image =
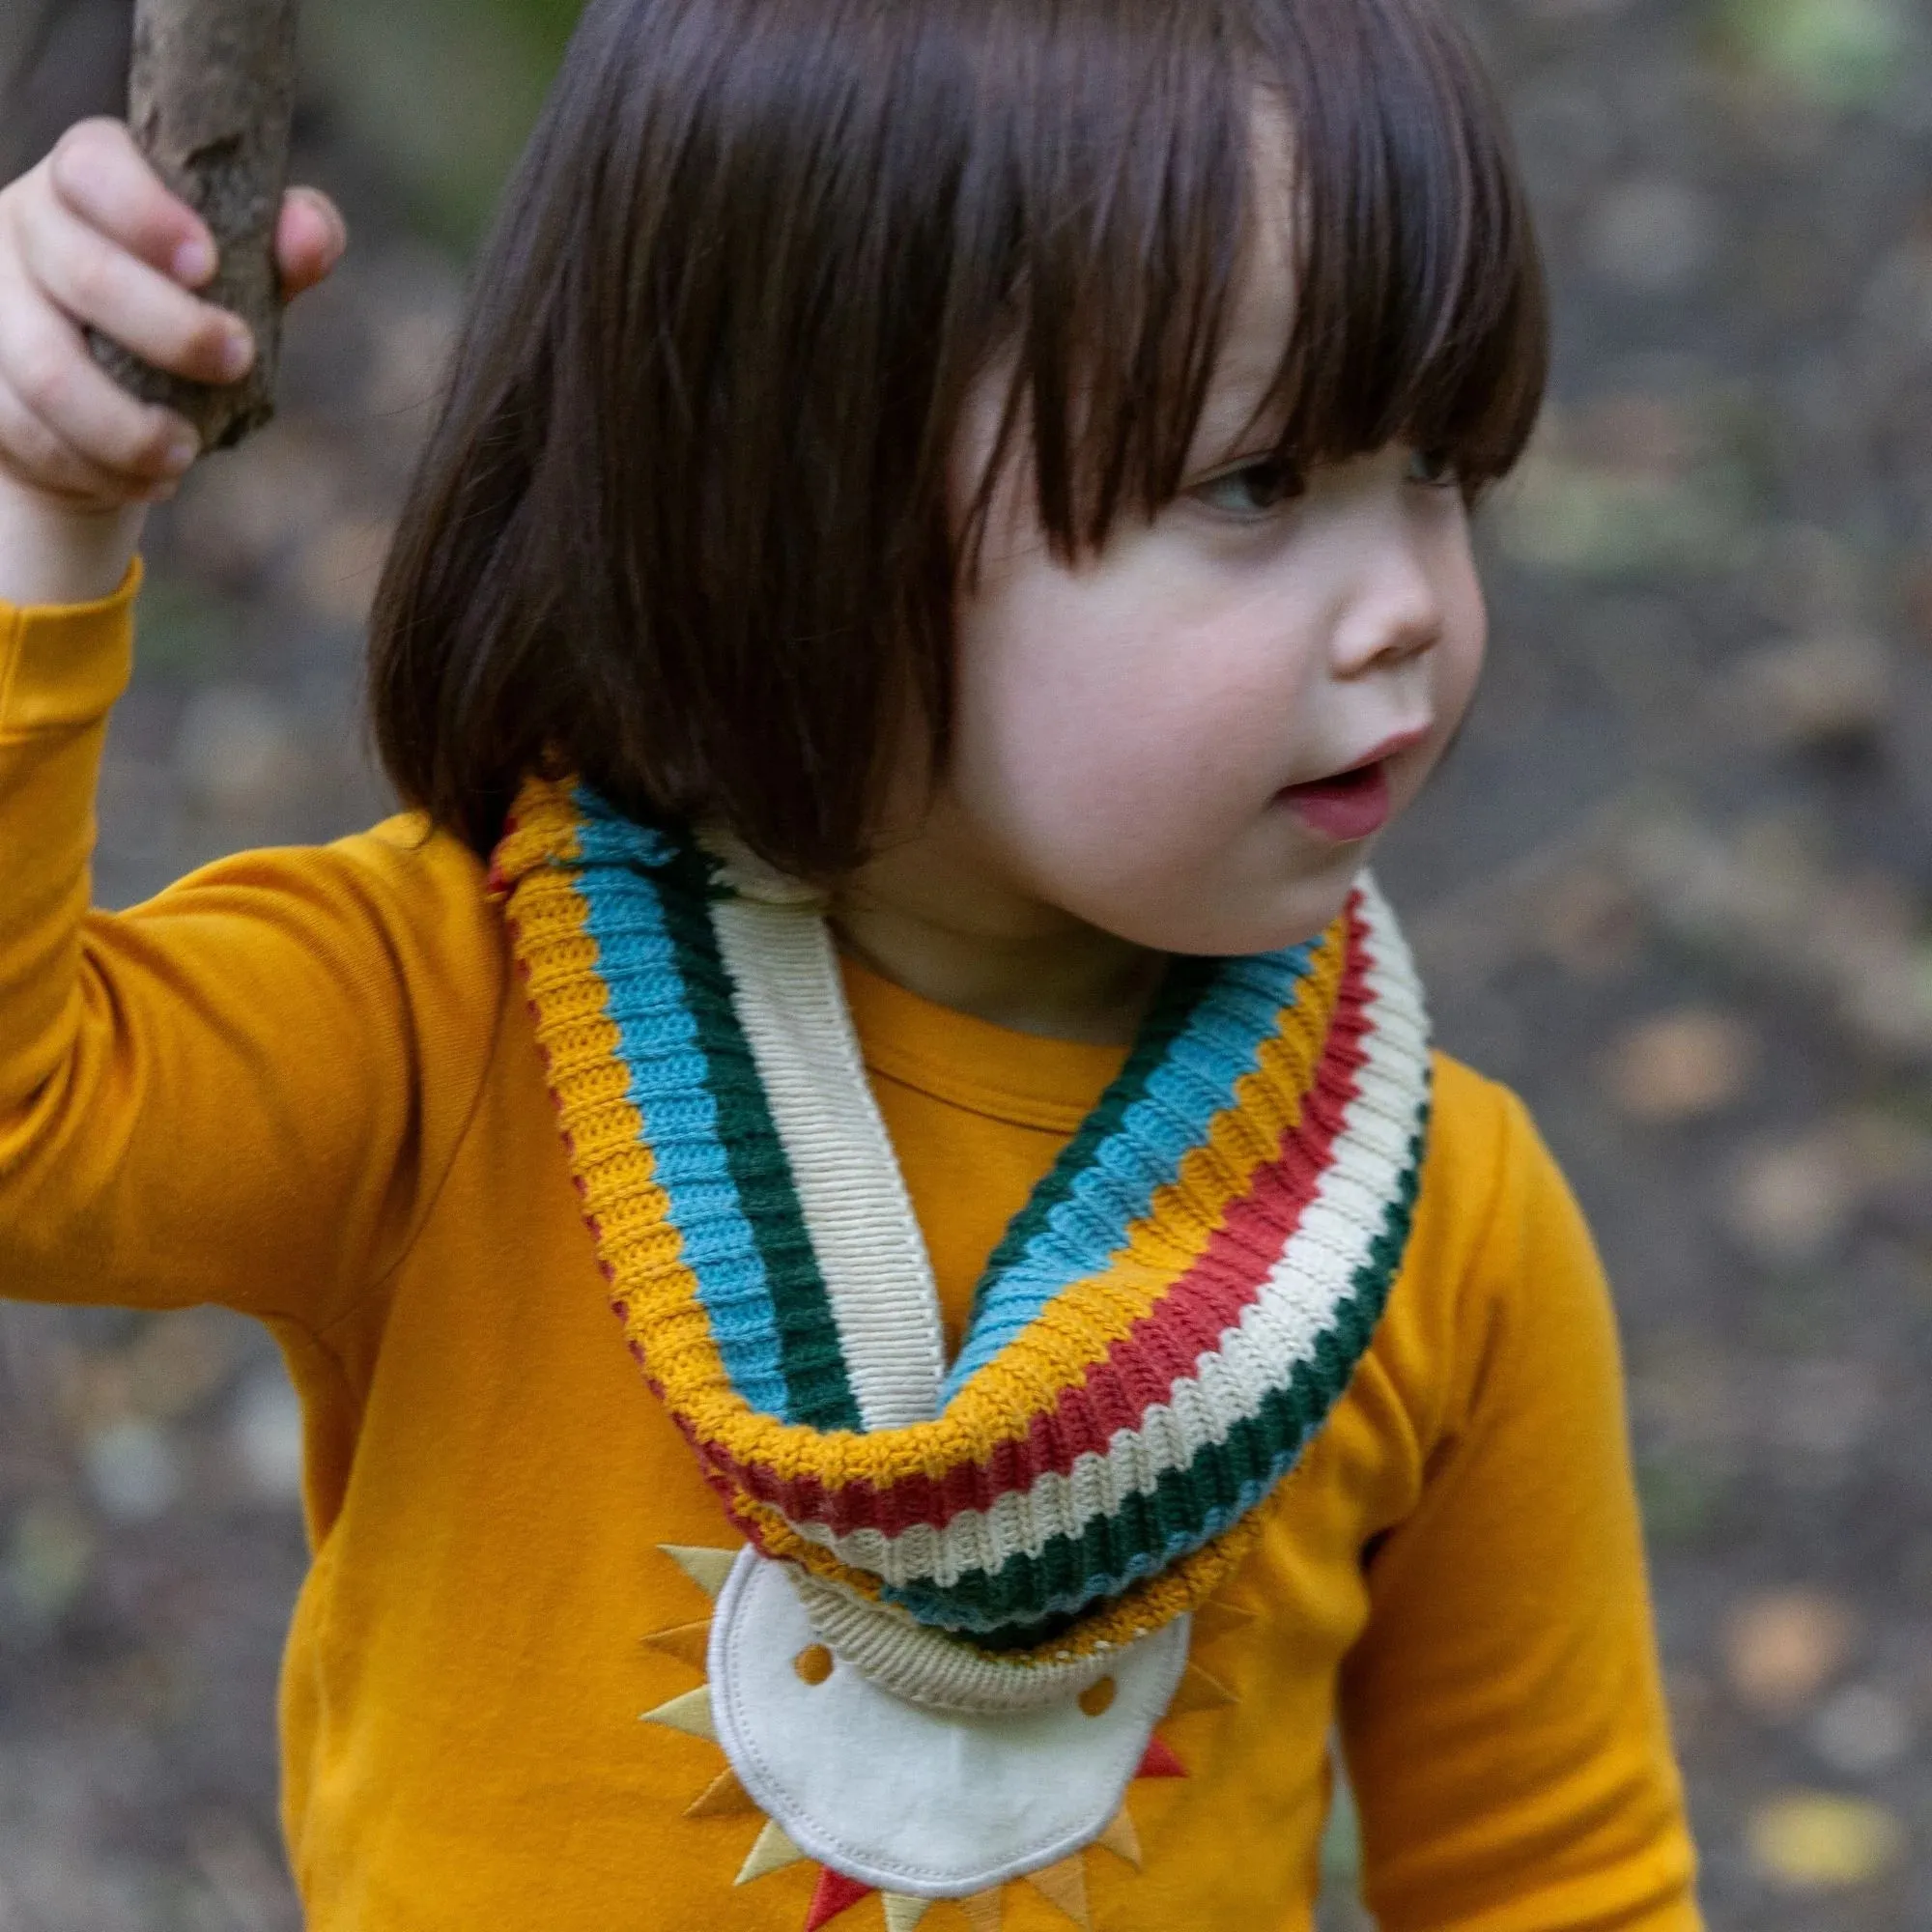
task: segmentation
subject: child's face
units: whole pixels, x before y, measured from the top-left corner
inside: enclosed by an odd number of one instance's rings
[[[1290,271],[1279,247],[1262,248],[1248,277],[1194,450],[1189,490],[1148,524],[1124,515],[1101,554],[1070,567],[1054,559],[1018,483],[995,506],[980,572],[958,612],[956,738],[934,817],[950,859],[979,874],[975,882],[1160,952],[1239,954],[1299,942],[1335,918],[1380,828],[1412,801],[1465,712],[1482,665],[1488,626],[1462,496],[1401,446],[1316,471],[1302,494],[1272,501],[1281,480],[1264,459],[1272,425],[1253,421],[1274,373],[1293,298]],[[989,387],[965,447],[985,447],[995,399]]]

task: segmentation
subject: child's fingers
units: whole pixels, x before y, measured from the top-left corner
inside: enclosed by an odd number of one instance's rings
[[[20,246],[26,267],[43,291],[69,315],[100,330],[156,367],[200,382],[217,384],[234,381],[245,372],[254,355],[250,333],[238,318],[196,298],[73,213],[55,203],[39,219],[21,224]]]
[[[77,124],[64,134],[48,160],[49,176],[57,196],[71,213],[151,265],[189,287],[198,287],[212,275],[217,263],[214,242],[206,225],[188,205],[172,195],[139,151],[126,124],[97,118]]]
[[[89,508],[112,507],[173,491],[175,478],[162,484],[118,477],[84,455],[49,426],[21,397],[4,377],[0,375],[0,465],[41,493]]]
[[[106,478],[116,500],[126,499],[186,470],[198,448],[193,428],[173,412],[134,400],[95,363],[77,330],[31,290],[9,291],[0,302],[0,375],[26,419],[21,425],[25,445],[8,446],[15,467],[31,470],[43,447],[56,469],[60,489],[96,488]],[[68,479],[75,458],[88,471],[83,487]]]
[[[287,192],[279,219],[276,240],[277,260],[284,293],[293,298],[325,279],[340,260],[348,244],[347,225],[330,198],[310,187],[296,187]]]

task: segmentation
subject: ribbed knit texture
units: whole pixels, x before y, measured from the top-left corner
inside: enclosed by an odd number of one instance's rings
[[[492,871],[507,911],[584,1205],[631,1347],[734,1515],[760,1548],[991,1651],[1056,1662],[1129,1640],[1193,1606],[1240,1554],[1246,1521],[1322,1421],[1369,1343],[1404,1251],[1415,1199],[1428,1104],[1428,1039],[1413,974],[1388,910],[1366,885],[1335,926],[1309,946],[1240,960],[1177,963],[1125,1067],[991,1257],[958,1359],[923,1414],[870,1427],[916,1402],[934,1321],[930,1276],[866,1095],[830,947],[786,946],[772,919],[819,925],[812,902],[620,817],[581,787],[526,787]],[[784,1012],[823,1046],[801,1077],[781,1052]],[[720,909],[753,900],[764,924],[724,914],[731,971],[720,944]],[[895,1336],[913,1352],[881,1368],[870,1355]]]

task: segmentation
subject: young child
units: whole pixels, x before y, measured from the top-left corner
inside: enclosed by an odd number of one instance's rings
[[[192,455],[91,365],[81,324],[204,381],[246,359],[231,322],[196,299],[211,247],[110,124],[83,127],[0,206],[0,1286],[46,1301],[230,1305],[272,1325],[303,1396],[313,1564],[291,1633],[281,1708],[290,1855],[315,1932],[608,1932],[611,1927],[1307,1928],[1338,1724],[1363,1815],[1368,1900],[1387,1932],[1681,1932],[1699,1923],[1651,1634],[1606,1292],[1565,1186],[1516,1099],[1430,1049],[1408,955],[1363,863],[1454,734],[1484,655],[1467,512],[1523,445],[1546,371],[1541,270],[1497,108],[1434,0],[593,0],[496,236],[376,612],[373,715],[408,815],[327,848],[240,856],[121,916],[87,912],[91,800],[106,714],[128,672],[140,513]],[[327,205],[298,195],[280,235],[291,290],[326,273],[342,242]]]

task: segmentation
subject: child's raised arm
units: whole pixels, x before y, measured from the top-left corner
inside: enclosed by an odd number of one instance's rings
[[[201,276],[199,221],[161,191],[121,127],[100,122],[73,130],[50,160],[0,195],[0,1296],[162,1306],[210,1300],[322,1327],[400,1254],[486,1068],[497,1006],[474,972],[453,988],[450,958],[494,959],[479,864],[467,850],[407,822],[329,848],[249,854],[219,864],[124,915],[89,911],[94,796],[107,716],[132,663],[131,550],[179,423],[122,395],[92,362],[81,326],[92,322],[156,362],[208,374],[232,325],[180,286]],[[341,226],[326,202],[308,197],[285,213],[280,240],[289,286],[315,280],[341,249]],[[426,1080],[424,1065],[440,1050],[447,1078]]]

